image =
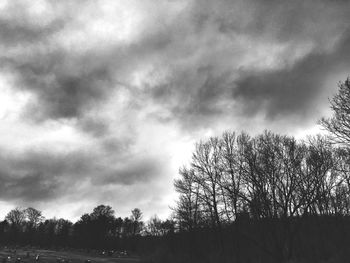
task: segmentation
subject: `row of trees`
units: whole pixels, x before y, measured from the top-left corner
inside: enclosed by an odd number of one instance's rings
[[[210,225],[216,227],[229,223],[241,216],[251,217],[255,219],[268,218],[283,218],[309,214],[327,215],[332,214],[348,215],[350,210],[350,179],[349,175],[350,167],[348,150],[333,146],[327,138],[319,136],[309,138],[308,142],[298,142],[293,137],[283,136],[267,131],[260,135],[253,137],[243,133],[236,136],[234,132],[226,132],[220,137],[214,137],[197,144],[192,159],[191,166],[180,169],[181,178],[175,180],[175,188],[181,195],[177,206],[176,213],[182,229],[189,230],[197,227]]]
[[[160,236],[174,231],[174,222],[170,220],[161,221],[156,215],[146,222],[142,222],[142,213],[140,209],[136,208],[131,211],[131,216],[123,218],[115,216],[114,210],[109,205],[99,205],[93,209],[92,213],[86,213],[74,224],[68,220],[64,219],[45,219],[40,211],[34,208],[28,208],[24,209],[16,208],[10,211],[6,216],[4,221],[0,222],[0,242],[4,244],[8,244],[35,245],[49,247],[55,246],[60,247],[102,248],[125,249],[130,248],[131,241],[141,236],[153,235],[151,236]]]

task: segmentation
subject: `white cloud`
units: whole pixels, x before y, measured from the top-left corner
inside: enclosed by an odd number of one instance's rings
[[[227,129],[242,130],[255,134],[267,129],[299,136],[316,132],[315,123],[326,107],[327,87],[346,72],[347,62],[338,62],[337,56],[344,51],[344,34],[348,21],[341,6],[326,4],[314,8],[317,3],[305,4],[303,11],[296,4],[284,5],[261,4],[251,1],[201,1],[183,0],[161,1],[156,0],[104,1],[66,1],[54,2],[41,0],[34,3],[26,1],[0,1],[0,21],[4,26],[0,33],[1,60],[4,66],[0,68],[0,148],[9,155],[10,168],[18,166],[49,174],[37,177],[44,181],[53,178],[66,188],[53,197],[42,191],[47,198],[39,202],[36,196],[16,196],[4,203],[7,210],[15,201],[25,205],[37,205],[48,217],[55,216],[75,219],[101,203],[108,203],[114,207],[118,215],[127,216],[132,208],[140,207],[148,217],[157,213],[164,217],[170,212],[168,207],[176,196],[172,184],[180,166],[189,162],[195,141],[218,134]],[[306,82],[297,82],[310,85],[314,93],[310,94],[308,87],[296,87],[289,83],[280,87],[280,74],[292,74],[294,81],[305,78]],[[236,95],[240,79],[254,76],[250,91]],[[325,84],[318,86],[295,68],[305,66],[311,79],[321,77]],[[312,59],[320,57],[329,63],[329,71],[322,65],[312,66]],[[17,191],[28,194],[19,185]],[[56,167],[64,164],[62,170]]]

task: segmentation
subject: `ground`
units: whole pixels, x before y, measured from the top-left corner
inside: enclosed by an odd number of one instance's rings
[[[122,263],[132,263],[141,261],[135,256],[128,256],[118,255],[116,252],[113,256],[103,255],[99,251],[88,252],[81,250],[62,250],[64,249],[58,251],[54,250],[32,249],[27,248],[15,249],[10,249],[5,247],[0,249],[0,263],[11,262],[18,262],[29,263],[33,262],[54,263],[52,262],[59,263],[59,262],[80,263],[88,262],[95,263],[101,262]],[[36,260],[37,255],[39,255],[39,259]]]

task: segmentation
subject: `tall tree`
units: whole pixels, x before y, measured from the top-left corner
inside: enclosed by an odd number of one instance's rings
[[[343,82],[338,83],[339,90],[338,88],[338,93],[334,96],[330,102],[330,107],[334,115],[330,118],[323,118],[320,120],[320,124],[333,135],[333,139],[337,142],[350,146],[350,78],[348,78]]]
[[[175,180],[174,179],[174,183],[175,189],[180,195],[175,212],[177,219],[179,224],[180,230],[191,230],[195,228],[199,225],[200,221],[200,214],[199,185],[196,181],[196,176],[193,169],[188,169],[184,167],[179,170],[180,178]]]
[[[206,205],[208,215],[209,213],[210,223],[214,226],[221,227],[222,219],[221,215],[224,209],[222,196],[222,188],[220,182],[222,178],[223,171],[222,162],[222,145],[218,137],[211,137],[208,141],[197,144],[192,157],[192,164],[191,164],[196,175],[196,182],[200,187],[202,191],[199,192],[199,197]]]

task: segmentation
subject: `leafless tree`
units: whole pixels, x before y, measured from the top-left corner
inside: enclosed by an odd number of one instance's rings
[[[348,78],[343,82],[338,83],[339,90],[338,88],[338,93],[334,96],[330,102],[330,107],[334,115],[330,118],[322,118],[319,123],[327,130],[332,134],[332,138],[337,142],[350,146],[350,78]]]
[[[25,210],[17,207],[18,208],[16,208],[12,210],[7,214],[5,218],[8,222],[14,226],[18,227],[22,225],[25,222],[26,216]]]
[[[191,230],[198,227],[200,221],[201,213],[200,209],[199,190],[199,184],[197,184],[194,172],[194,170],[183,167],[179,171],[181,178],[175,180],[174,184],[176,191],[180,194],[175,213],[180,225],[180,228],[186,230]]]
[[[206,142],[201,142],[197,145],[194,153],[192,157],[192,167],[196,176],[195,175],[196,182],[199,186],[200,190],[198,194],[200,199],[205,205],[208,214],[212,225],[221,228],[222,216],[224,209],[224,203],[222,197],[222,190],[220,186],[220,180],[222,179],[223,169],[221,161],[222,146],[218,137],[212,137]]]
[[[42,216],[42,212],[34,208],[30,207],[26,209],[25,208],[25,213],[26,219],[27,219],[30,226],[35,228],[36,227],[44,220],[44,217]]]

